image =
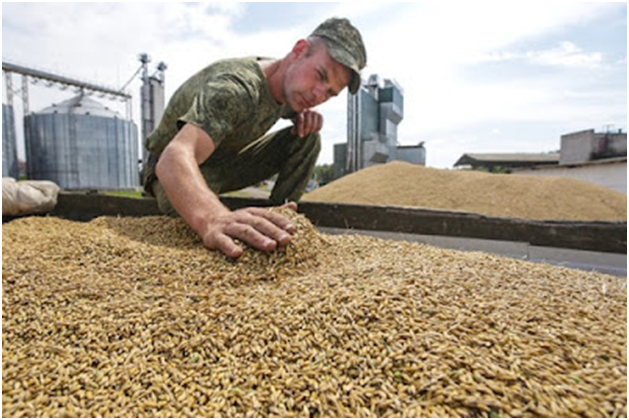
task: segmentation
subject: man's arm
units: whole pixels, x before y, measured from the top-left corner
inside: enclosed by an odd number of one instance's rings
[[[173,207],[190,227],[202,238],[204,245],[210,249],[216,249],[233,258],[239,257],[244,250],[235,244],[234,239],[239,239],[260,250],[271,251],[277,247],[287,245],[294,228],[288,219],[276,213],[260,208],[245,208],[233,212],[223,205],[215,194],[208,187],[199,169],[199,165],[206,160],[215,151],[215,144],[211,137],[202,129],[191,124],[186,124],[164,150],[156,166],[156,174]],[[289,207],[296,209],[296,203],[289,203]]]

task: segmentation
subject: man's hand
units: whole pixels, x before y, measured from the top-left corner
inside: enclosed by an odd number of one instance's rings
[[[284,246],[288,244],[295,229],[287,218],[278,213],[262,208],[247,208],[232,212],[224,206],[216,195],[208,187],[199,169],[199,165],[211,155],[215,148],[213,139],[203,130],[191,124],[186,124],[164,150],[156,166],[156,174],[168,198],[175,209],[203,241],[205,246],[214,250],[219,250],[229,257],[236,258],[244,252],[233,240],[238,239],[256,248],[267,251],[273,250],[278,246]],[[297,210],[297,204],[293,202],[284,205],[290,209]]]
[[[291,240],[290,234],[294,233],[295,228],[287,218],[278,213],[262,208],[246,208],[230,212],[226,212],[215,218],[208,225],[201,238],[208,249],[219,250],[229,257],[237,258],[242,255],[243,249],[235,243],[233,239],[238,239],[258,249],[265,251],[272,251],[278,246],[286,246]],[[298,209],[296,203],[290,202],[284,206],[294,210]]]
[[[320,132],[323,124],[323,117],[319,112],[312,110],[307,109],[299,113],[293,120],[294,125],[292,130],[292,134],[296,134],[300,137],[304,137],[312,133]]]

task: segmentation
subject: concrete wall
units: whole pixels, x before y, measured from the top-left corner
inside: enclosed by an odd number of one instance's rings
[[[357,93],[361,95],[361,100],[360,104],[361,108],[359,111],[361,114],[360,123],[360,140],[370,139],[373,135],[378,133],[379,129],[378,108],[378,101],[365,90],[362,89]]]
[[[583,163],[598,158],[621,156],[627,156],[627,133],[596,133],[593,129],[567,134],[561,136],[561,142],[560,165]]]
[[[365,141],[362,143],[363,149],[363,158],[362,167],[365,168],[371,166],[375,164],[380,164],[388,162],[390,159],[392,150],[387,143],[382,142],[377,138],[370,141]]]
[[[594,130],[586,130],[580,132],[572,133],[561,136],[561,147],[560,164],[571,164],[587,162],[591,159],[592,151],[594,147]]]
[[[561,166],[555,167],[540,167],[536,169],[522,168],[524,169],[514,169],[513,173],[524,175],[559,176],[571,178],[589,182],[627,194],[627,161],[622,162],[593,164],[580,166],[568,167]]]
[[[424,147],[420,146],[414,147],[398,147],[396,151],[396,160],[417,164],[425,165],[426,161],[426,151]]]
[[[347,143],[338,143],[334,145],[334,158],[333,165],[334,179],[337,179],[345,175],[346,171],[347,149]]]
[[[603,156],[607,155],[614,156],[627,156],[627,133],[611,133],[607,134],[597,134],[597,137],[600,143],[604,144],[604,149],[602,152]]]
[[[17,152],[17,147],[15,130],[14,113],[13,107],[8,105],[2,104],[2,177],[11,177],[17,180],[19,176],[19,172]]]

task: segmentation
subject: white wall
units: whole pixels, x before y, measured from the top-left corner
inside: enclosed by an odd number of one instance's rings
[[[627,194],[627,161],[620,162],[569,167],[565,166],[551,167],[542,167],[538,169],[531,169],[525,168],[517,169],[513,169],[513,173],[525,175],[562,176],[586,181]]]

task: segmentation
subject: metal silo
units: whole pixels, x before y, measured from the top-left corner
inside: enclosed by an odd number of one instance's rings
[[[120,115],[83,94],[25,117],[27,166],[29,179],[43,179],[53,181],[65,189],[99,189],[103,190],[132,189],[139,187],[137,128],[132,121],[124,120]]]
[[[11,177],[18,180],[19,173],[17,153],[16,139],[13,107],[8,105],[2,104],[2,177]]]

